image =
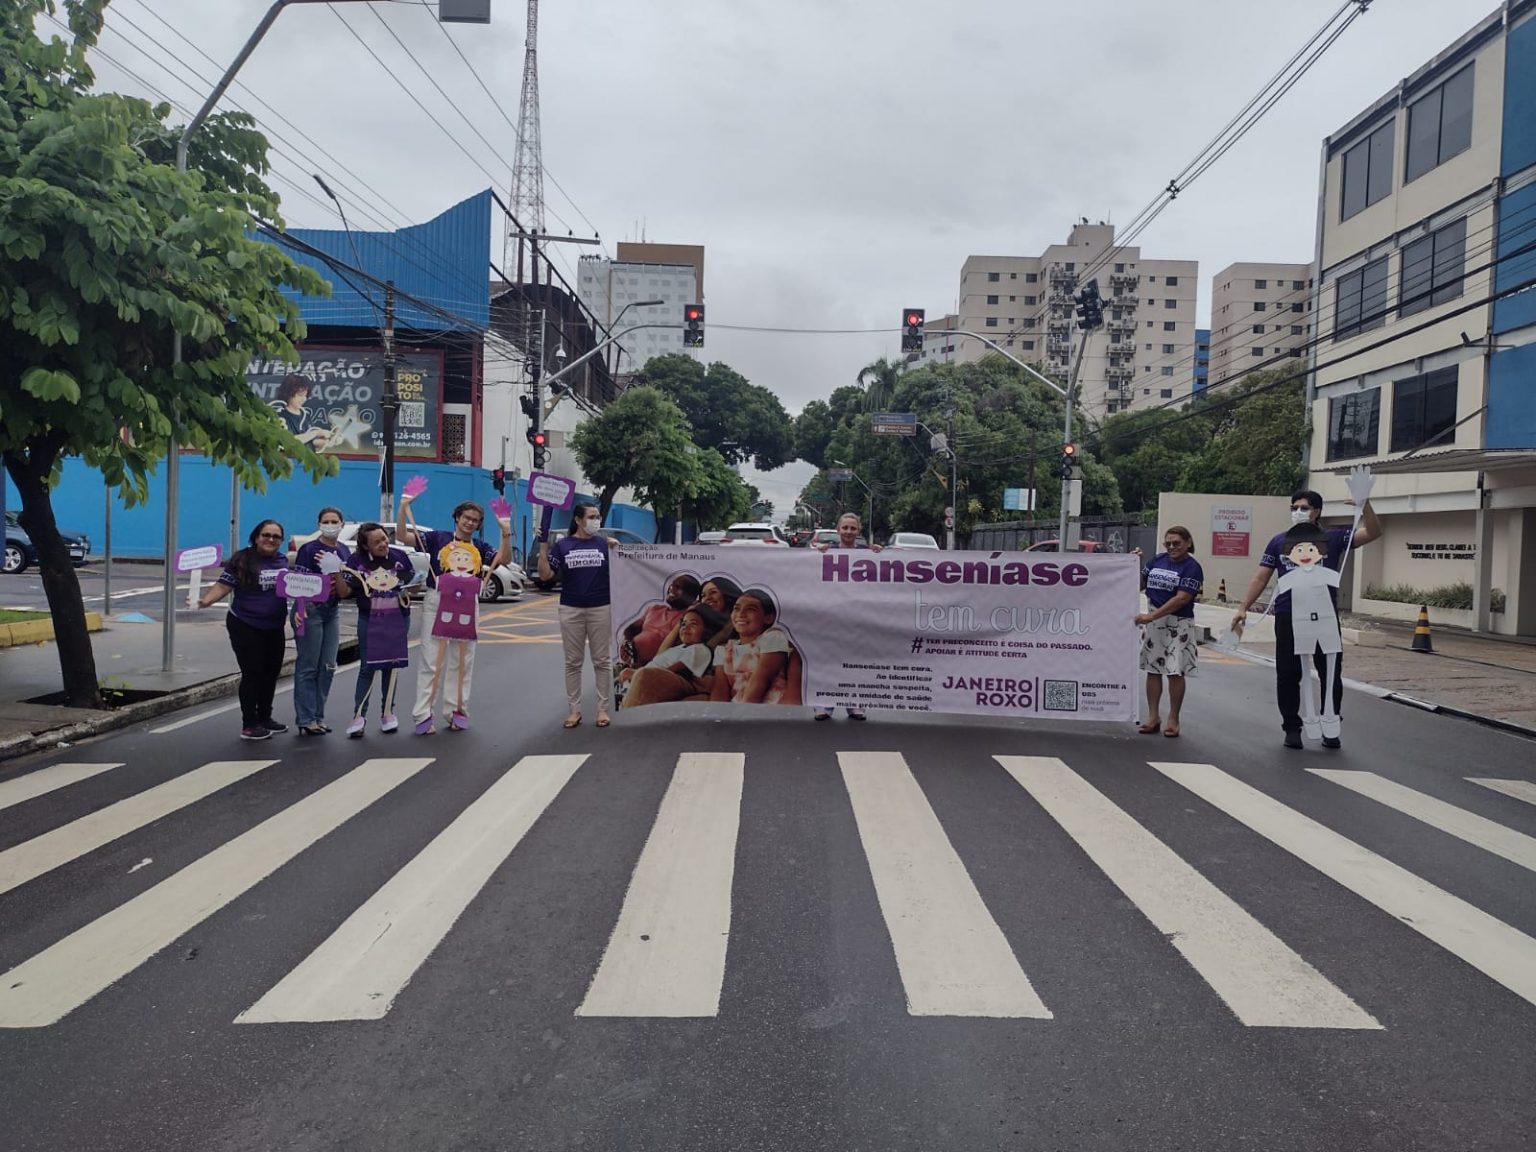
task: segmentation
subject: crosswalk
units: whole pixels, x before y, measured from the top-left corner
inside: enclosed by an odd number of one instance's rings
[[[1186,965],[1243,1027],[1380,1031],[1380,1014],[1303,955],[1311,941],[1282,938],[1182,853],[1143,813],[1139,820],[1092,780],[1093,768],[1054,757],[998,754],[989,763],[1019,803],[1019,838],[1060,835],[1126,899],[1114,914],[1141,916],[1167,941],[1169,963]],[[547,813],[570,803],[571,782],[594,767],[585,753],[520,757],[333,928],[233,1019],[242,1026],[385,1020],[466,914],[495,914],[477,899]],[[827,756],[840,781],[907,1012],[914,1017],[973,1017],[1061,1023],[1050,984],[1025,972],[1016,922],[990,906],[954,837],[905,754],[894,751],[838,751]],[[596,965],[572,976],[584,988],[576,1018],[715,1018],[732,1007],[721,1002],[729,973],[745,787],[754,770],[773,771],[772,757],[735,751],[681,753],[658,806],[632,811],[649,829],[637,858],[626,863],[623,900]],[[0,1029],[45,1029],[71,1016],[278,871],[306,868],[305,853],[329,835],[387,835],[373,806],[435,763],[431,757],[370,758],[0,973]],[[1227,839],[1239,827],[1338,886],[1341,898],[1380,910],[1372,932],[1417,934],[1528,1004],[1536,1007],[1536,938],[1214,764],[1154,761],[1136,784],[1178,788]],[[46,881],[50,873],[132,839],[167,816],[270,777],[281,760],[212,761],[0,851],[0,896]],[[1536,872],[1536,836],[1366,770],[1313,769],[1297,779],[1335,787],[1390,811],[1390,819],[1459,841],[1499,861]],[[0,810],[43,801],[68,813],[70,788],[125,766],[115,763],[62,763],[0,783]],[[1468,804],[1479,792],[1536,804],[1536,786],[1525,780],[1467,776]]]

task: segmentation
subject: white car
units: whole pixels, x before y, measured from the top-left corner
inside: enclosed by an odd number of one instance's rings
[[[817,548],[824,544],[834,548],[841,546],[840,535],[835,528],[823,528],[815,531],[808,547]],[[856,538],[856,546],[862,548],[866,547],[867,543],[864,537],[861,535]]]
[[[788,538],[778,526],[769,522],[743,522],[728,526],[724,535],[717,543],[722,546],[740,544],[755,546],[773,546],[778,545],[789,546]]]
[[[705,545],[719,544],[727,534],[723,531],[715,530],[697,532],[694,543]]]
[[[890,549],[911,550],[939,550],[939,546],[935,538],[928,534],[912,532],[897,532],[891,536],[886,546]]]

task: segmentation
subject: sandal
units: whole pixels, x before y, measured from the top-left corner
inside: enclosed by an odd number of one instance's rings
[[[606,714],[599,714],[595,721],[595,726],[599,728],[605,728],[611,725],[611,718]]]
[[[329,730],[320,724],[298,726],[296,734],[301,737],[324,736]]]
[[[1168,738],[1177,738],[1180,734],[1178,726],[1171,724],[1163,729],[1163,735]]]
[[[1137,732],[1141,734],[1155,734],[1162,728],[1160,719],[1154,719],[1137,726]]]
[[[580,725],[582,718],[580,714],[572,714],[564,720],[563,727],[567,729],[572,729]]]

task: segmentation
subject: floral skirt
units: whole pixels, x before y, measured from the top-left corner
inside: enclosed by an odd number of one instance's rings
[[[1138,665],[1143,672],[1176,676],[1193,674],[1196,670],[1198,655],[1193,619],[1169,616],[1144,624]]]

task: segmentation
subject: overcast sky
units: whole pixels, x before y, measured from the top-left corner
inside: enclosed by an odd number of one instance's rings
[[[969,254],[1033,255],[1064,238],[1076,217],[1127,221],[1156,194],[1338,8],[1341,0],[1106,0],[1094,5],[982,0],[951,6],[913,0],[543,0],[538,41],[544,167],[548,229],[620,238],[706,245],[707,352],[778,394],[790,412],[852,380],[867,362],[897,352],[900,309],[920,305],[934,318],[954,309],[961,265]],[[230,98],[252,110],[277,147],[314,156],[311,162],[274,156],[275,170],[316,194],[310,171],[353,193],[392,225],[422,221],[490,184],[507,194],[525,46],[525,0],[493,0],[493,24],[446,28],[497,100],[488,98],[420,0],[291,6],[241,72],[241,82],[313,139],[318,150],[236,88]],[[1496,7],[1491,0],[1376,0],[1312,71],[1238,146],[1181,196],[1138,241],[1148,257],[1200,261],[1202,326],[1206,323],[1212,274],[1234,261],[1309,261],[1313,255],[1320,142]],[[269,6],[268,0],[113,0],[103,51],[176,100],[195,108]],[[754,479],[784,515],[811,470],[798,464]],[[290,225],[335,228],[335,214],[278,181]],[[150,94],[111,62],[97,60],[102,86]],[[727,328],[887,329],[879,333],[822,336]],[[383,17],[452,99],[441,96],[381,24]],[[461,141],[473,159],[444,136],[393,75]],[[217,68],[159,22],[157,15],[219,63]],[[384,63],[376,62],[338,18],[343,16]]]

